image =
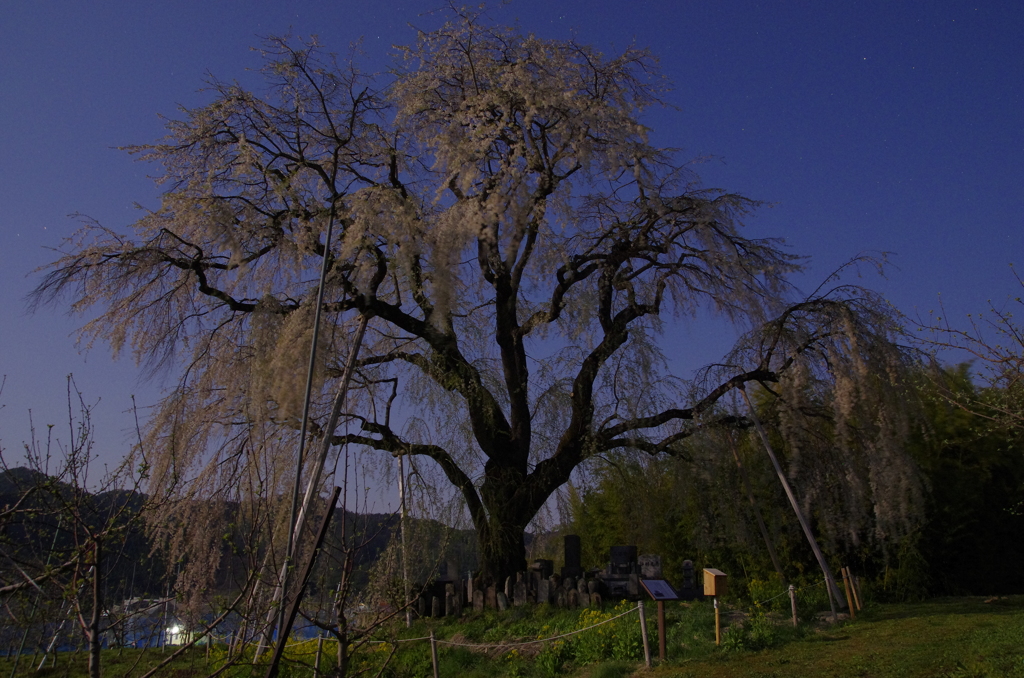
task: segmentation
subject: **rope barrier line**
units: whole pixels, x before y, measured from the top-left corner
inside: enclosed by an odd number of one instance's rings
[[[364,642],[371,644],[393,644],[413,642],[425,640],[429,640],[431,636],[423,636],[425,637],[411,638],[406,639],[384,640],[368,640]]]
[[[756,601],[752,604],[755,608],[776,599],[784,596],[788,596],[789,594],[788,590],[770,598],[760,601]],[[794,593],[823,586],[826,582],[822,581],[815,584],[804,585],[799,588],[794,588]]]
[[[529,641],[521,641],[505,643],[480,644],[466,643],[458,643],[453,641],[437,639],[435,643],[461,647],[494,648],[516,647],[543,643],[563,638],[572,636],[608,623],[627,615],[638,611],[637,606],[629,610],[585,628],[546,638]]]
[[[638,608],[634,607],[626,611],[588,627],[541,639],[503,643],[478,644],[470,643],[460,643],[448,640],[436,639],[437,644],[453,646],[474,648],[496,648],[524,646],[538,644],[573,636],[605,624],[638,611]],[[415,642],[429,640],[429,636],[414,638],[404,638],[391,641],[381,640],[372,640],[364,641],[370,644],[394,644]],[[754,602],[752,606],[757,607],[789,594],[788,590],[783,592],[771,598]],[[286,644],[286,648],[292,648],[317,641],[319,637]],[[793,591],[797,592],[822,586],[825,582],[819,582],[812,585],[805,585]],[[230,638],[230,635],[224,637]]]
[[[480,644],[470,643],[461,643],[448,640],[436,639],[436,643],[452,646],[475,648],[498,648],[524,646],[548,642],[562,638],[573,636],[605,624],[637,611],[636,607],[590,626],[554,636],[527,641],[521,641],[501,643]],[[420,638],[398,639],[393,641],[377,640],[366,641],[373,644],[395,644],[429,640],[430,636],[418,637]]]

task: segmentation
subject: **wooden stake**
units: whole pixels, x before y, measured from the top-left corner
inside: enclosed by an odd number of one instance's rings
[[[859,583],[858,578],[854,576],[851,570],[847,568],[851,583],[854,598],[854,602],[858,611],[862,610],[862,606],[859,588]]]
[[[666,641],[665,605],[663,600],[657,600],[658,618],[659,642],[659,660],[663,663],[666,659]]]
[[[851,586],[848,571],[846,567],[841,567],[841,573],[843,578],[844,588],[850,612],[851,620],[856,620],[856,614],[853,599],[851,592]]]
[[[645,664],[647,668],[651,668],[652,664],[649,641],[646,622],[645,611],[643,602],[642,600],[638,602],[639,616],[644,650]]]
[[[838,623],[838,618],[832,590],[828,585],[829,581],[827,575],[824,580],[828,596],[833,623]]]
[[[715,618],[716,646],[721,646],[721,630],[720,605],[718,596],[715,596],[714,600]]]
[[[795,629],[798,624],[797,608],[795,586],[790,584],[788,588],[790,600],[791,600],[792,618],[792,622]]]
[[[435,635],[432,629],[430,633],[431,656],[433,669],[433,678],[439,678],[438,656],[437,651],[437,647]]]

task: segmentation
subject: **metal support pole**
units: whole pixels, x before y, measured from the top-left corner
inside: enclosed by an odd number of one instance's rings
[[[830,594],[830,602],[834,597],[839,598],[838,587],[823,555],[819,548],[809,525],[800,509],[796,498],[788,482],[768,439],[767,435],[746,392],[745,388],[741,386],[740,391],[748,406],[750,416],[774,467],[787,496],[822,571]],[[835,613],[833,604],[833,614]]]
[[[322,633],[318,638],[316,654],[314,664],[314,678],[320,678],[320,668],[322,655],[323,641],[324,639]]]
[[[277,674],[279,663],[281,658],[296,615],[319,551],[323,543],[341,491],[340,487],[335,487],[319,531],[315,545],[298,583],[294,598],[283,620],[283,624],[279,627],[277,644],[266,674],[266,678],[274,678]]]
[[[288,576],[297,537],[295,530],[308,424],[312,387],[314,376],[322,310],[329,264],[331,260],[330,252],[335,216],[335,205],[332,201],[327,227],[316,302],[306,379],[294,483],[290,509],[289,526],[282,577],[279,584],[281,594],[280,614],[276,624],[279,630],[284,624],[285,607],[284,602],[287,595]],[[328,431],[327,436],[331,435],[334,431]]]

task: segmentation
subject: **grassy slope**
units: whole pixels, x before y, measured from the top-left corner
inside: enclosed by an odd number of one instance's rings
[[[574,669],[570,663],[559,676],[574,675],[580,678],[621,678],[631,673],[642,678],[801,678],[894,677],[982,678],[1024,678],[1024,595],[986,603],[980,598],[941,599],[919,604],[873,606],[859,615],[857,621],[818,631],[808,629],[794,636],[780,627],[780,645],[762,651],[729,651],[713,648],[713,629],[706,614],[695,619],[699,628],[682,626],[669,635],[669,661],[649,672],[633,662],[610,662]],[[493,616],[472,617],[438,627],[440,638],[454,631],[474,642],[492,642],[501,638],[549,636],[570,612],[547,610],[532,618],[524,617],[501,628]],[[532,658],[511,664],[502,653],[489,658],[475,653],[442,651],[441,676],[511,676],[546,678],[555,674]],[[104,651],[104,676],[139,675],[166,656],[157,651]],[[56,666],[35,674],[27,657],[20,665],[18,676],[85,676],[86,655],[61,653]],[[395,676],[430,676],[429,655],[425,644],[416,644],[405,659],[397,658],[389,668]],[[198,649],[158,675],[180,677],[209,675],[219,662],[207,665],[204,651]],[[290,664],[284,676],[310,676],[311,657],[297,658],[305,667]],[[224,676],[256,675],[251,665],[230,668]],[[9,675],[11,665],[9,658],[0,659],[0,674]],[[684,651],[680,638],[692,638]],[[302,646],[307,654],[314,648]]]
[[[671,661],[653,672],[659,678],[709,677],[720,678],[745,677],[810,677],[835,678],[858,677],[1024,677],[1024,597],[1017,596],[987,603],[979,599],[947,599],[918,604],[880,606],[864,611],[857,620],[832,629],[816,632],[778,648],[756,652],[720,653],[704,659],[675,665]]]

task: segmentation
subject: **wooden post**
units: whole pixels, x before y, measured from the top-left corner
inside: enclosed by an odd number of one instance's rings
[[[657,600],[658,616],[659,644],[659,660],[663,663],[666,659],[666,640],[665,605],[663,600]]]
[[[834,599],[831,587],[829,587],[829,581],[827,575],[824,580],[826,589],[828,596],[832,617],[834,623],[838,623],[838,618]]]
[[[856,619],[856,614],[853,599],[848,571],[846,567],[841,567],[841,574],[843,578],[844,588],[850,612],[851,621]]]
[[[435,635],[433,629],[430,632],[430,639],[431,655],[433,670],[433,678],[439,678],[438,656],[437,651],[437,647]]]
[[[642,600],[638,602],[639,618],[642,636],[645,661],[646,668],[652,668],[652,663],[646,621],[644,605]]]
[[[858,578],[854,576],[851,570],[847,567],[847,571],[849,575],[854,598],[854,602],[858,610],[862,610],[862,604],[860,595]]]
[[[720,610],[719,600],[718,596],[714,596],[715,622],[715,628],[716,646],[721,646],[721,633]]]
[[[790,584],[788,588],[790,600],[791,600],[792,620],[794,628],[798,627],[798,622],[795,585]]]

